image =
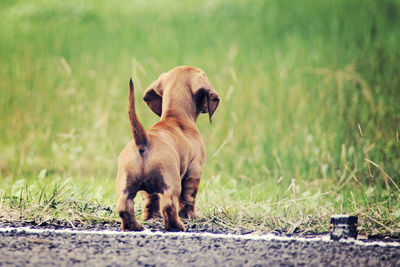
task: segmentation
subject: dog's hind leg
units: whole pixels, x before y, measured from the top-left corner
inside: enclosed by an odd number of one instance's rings
[[[181,220],[178,215],[179,207],[180,184],[169,185],[168,184],[168,189],[164,191],[160,201],[160,208],[163,217],[165,229],[169,231],[185,231],[185,228]],[[177,179],[173,179],[176,181]]]
[[[193,219],[198,217],[195,208],[195,200],[198,190],[200,182],[201,176],[201,170],[189,170],[185,176],[182,181],[182,191],[180,197],[180,207],[179,216],[186,219],[186,218]]]
[[[124,194],[119,197],[119,199],[117,205],[117,211],[121,217],[122,221],[121,229],[125,231],[139,231],[143,230],[143,226],[139,224],[136,219],[134,209],[134,203],[133,198],[134,198],[136,194],[133,195],[129,194]]]
[[[128,186],[128,177],[126,173],[119,172],[118,179],[119,183],[117,183],[117,192],[118,198],[117,207],[117,211],[122,220],[122,224],[121,226],[122,230],[127,231],[140,231],[144,229],[137,221],[135,216],[134,205],[134,199],[138,191],[138,187],[130,183]]]
[[[143,216],[143,220],[146,220],[156,218],[161,216],[159,210],[160,212],[160,198],[158,194],[157,193],[149,194],[148,193],[144,191],[140,191],[142,197],[143,203],[142,201]]]
[[[121,194],[119,197],[117,205],[117,211],[122,220],[121,230],[126,231],[139,231],[143,230],[143,229],[142,225],[138,223],[135,216],[134,207],[134,202],[133,200],[136,195],[136,192],[135,194],[131,194],[125,193],[127,194]]]

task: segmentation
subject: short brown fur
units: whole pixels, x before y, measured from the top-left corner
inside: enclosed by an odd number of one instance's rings
[[[209,113],[210,120],[219,103],[219,96],[209,82],[204,72],[197,68],[186,66],[180,66],[160,75],[158,79],[152,83],[145,92],[144,99],[152,111],[161,117],[160,121],[146,132],[136,115],[133,83],[130,80],[129,110],[132,132],[134,138],[124,149],[121,153],[118,160],[117,189],[118,200],[117,205],[117,210],[122,220],[122,230],[142,230],[143,228],[136,220],[133,201],[139,190],[143,199],[143,216],[144,220],[157,217],[162,213],[165,229],[171,231],[184,231],[185,228],[180,218],[196,218],[195,201],[199,186],[203,165],[205,161],[205,147],[199,131],[196,125],[196,119],[200,113]]]

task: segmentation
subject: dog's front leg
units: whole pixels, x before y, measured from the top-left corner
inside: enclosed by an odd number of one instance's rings
[[[143,230],[143,229],[142,225],[138,223],[135,216],[134,207],[134,202],[133,200],[136,195],[136,191],[135,193],[130,193],[124,192],[120,194],[117,205],[117,211],[119,214],[122,220],[121,229],[124,231],[139,231]]]
[[[160,207],[160,198],[158,194],[159,193],[148,194],[148,193],[144,191],[140,191],[140,192],[142,196],[143,203],[142,201],[143,216],[143,220],[147,220],[157,218],[160,216],[160,211],[159,213]]]

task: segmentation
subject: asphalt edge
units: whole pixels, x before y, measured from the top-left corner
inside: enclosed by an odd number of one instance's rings
[[[101,230],[103,231],[90,230],[57,229],[38,229],[26,227],[0,227],[0,233],[14,232],[18,233],[39,234],[47,233],[64,234],[64,233],[71,234],[101,235],[117,235],[140,236],[155,236],[178,237],[190,238],[195,237],[204,237],[222,239],[260,240],[261,241],[288,241],[311,242],[337,242],[362,246],[398,247],[400,247],[400,242],[385,242],[381,241],[365,242],[353,239],[343,239],[336,241],[331,240],[329,234],[322,237],[307,238],[303,237],[295,237],[279,236],[272,234],[254,235],[250,234],[246,235],[224,234],[185,232],[165,232],[145,230],[140,232],[126,232],[111,230]]]

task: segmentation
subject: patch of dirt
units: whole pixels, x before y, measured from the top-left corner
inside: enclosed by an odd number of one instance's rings
[[[280,230],[268,231],[252,230],[240,227],[230,227],[222,225],[208,218],[201,218],[203,219],[191,220],[185,220],[184,223],[186,228],[186,232],[205,233],[226,234],[247,235],[245,234],[260,235],[271,233],[280,236],[290,236],[311,238],[314,237],[321,237],[329,234],[328,232],[318,233],[314,232],[296,231],[294,233],[290,233]],[[64,221],[53,219],[48,220],[43,222],[39,222],[15,218],[7,219],[3,217],[0,217],[0,227],[26,227],[40,229],[65,229],[88,230],[112,230],[117,231],[121,230],[121,224],[119,220],[106,222],[96,221],[89,222],[73,221]],[[371,236],[366,236],[359,234],[359,238],[365,242],[381,241],[388,242],[400,242],[400,236],[375,235]],[[162,219],[153,219],[142,223],[145,229],[148,229],[152,231],[158,231],[165,232],[162,222]]]
[[[21,220],[9,220],[4,218],[0,218],[0,227],[26,227],[42,229],[67,229],[90,230],[120,230],[121,224],[119,221],[107,222],[99,222],[97,221],[89,222],[71,221],[71,222],[52,219],[43,222],[39,222],[20,219]],[[224,226],[207,219],[197,219],[199,220],[184,221],[187,232],[203,232],[214,233],[237,234],[248,234],[254,232],[254,231],[239,227],[235,228]],[[149,229],[152,231],[165,231],[161,219],[153,219],[142,223],[145,229]],[[275,234],[282,234],[282,232],[274,231]],[[264,232],[257,232],[257,234],[263,234]]]

